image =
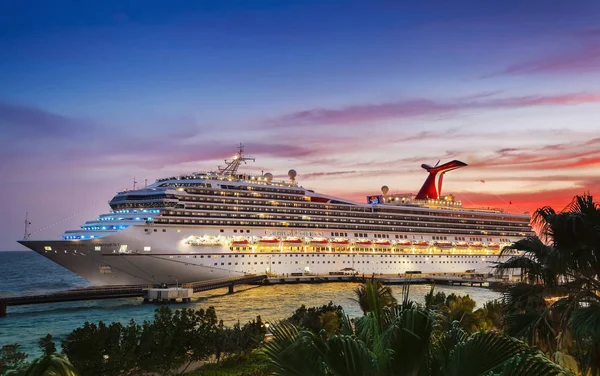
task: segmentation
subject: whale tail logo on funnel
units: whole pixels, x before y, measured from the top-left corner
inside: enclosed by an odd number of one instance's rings
[[[467,166],[467,164],[457,160],[452,161],[438,166],[439,162],[433,167],[426,164],[422,164],[421,167],[427,171],[428,171],[429,175],[422,186],[415,198],[416,199],[424,200],[429,199],[439,199],[442,188],[443,177],[446,172],[459,168]],[[438,179],[436,183],[436,178]]]

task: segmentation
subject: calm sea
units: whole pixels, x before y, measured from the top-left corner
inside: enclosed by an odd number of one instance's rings
[[[61,303],[13,307],[8,307],[8,316],[0,319],[0,346],[10,343],[19,343],[23,350],[32,354],[39,354],[37,342],[40,337],[50,332],[58,343],[73,330],[87,321],[94,322],[102,321],[109,322],[118,321],[126,324],[131,318],[140,323],[152,318],[155,306],[142,304],[141,298],[122,299]],[[195,294],[196,299],[191,304],[177,304],[172,307],[205,308],[212,305],[216,308],[218,316],[228,325],[238,321],[243,323],[259,315],[265,320],[273,321],[290,316],[300,305],[315,306],[326,304],[330,301],[342,306],[350,316],[359,316],[361,312],[357,304],[352,300],[355,283],[329,283],[314,285],[283,285],[258,287],[252,286],[242,286],[237,289],[235,294],[227,295],[225,289]],[[71,272],[33,252],[0,252],[0,294],[5,295],[57,290],[87,286],[88,282]],[[479,288],[437,286],[436,290],[447,294],[454,293],[462,295],[469,294],[480,306],[487,301],[498,298],[500,294],[491,290]],[[410,299],[421,302],[431,287],[427,285],[413,285],[410,291]],[[392,286],[393,290],[398,299],[401,295],[401,286]]]

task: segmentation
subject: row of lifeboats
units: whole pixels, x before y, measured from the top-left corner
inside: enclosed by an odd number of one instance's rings
[[[393,241],[386,239],[375,240],[365,239],[359,239],[351,240],[343,238],[335,238],[331,239],[325,238],[313,238],[306,242],[302,239],[297,237],[290,237],[281,239],[276,237],[262,237],[253,243],[248,239],[244,238],[240,239],[235,239],[231,241],[231,246],[238,247],[254,244],[277,246],[281,244],[285,246],[298,246],[306,244],[317,246],[321,245],[325,246],[329,245],[335,247],[337,246],[342,247],[350,245],[361,246],[389,246],[420,247],[455,248],[476,249],[482,248],[493,249],[499,249],[501,244],[495,243],[489,243],[486,245],[480,242],[475,242],[471,243],[463,242],[454,243],[445,241],[430,242],[422,240],[411,241],[407,240]]]

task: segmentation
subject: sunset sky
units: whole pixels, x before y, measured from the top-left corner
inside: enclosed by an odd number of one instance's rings
[[[215,169],[242,141],[257,161],[243,171],[268,171],[282,178],[294,167],[300,185],[322,192],[360,201],[386,184],[392,192],[417,192],[426,175],[420,164],[459,159],[470,165],[447,174],[443,193],[453,193],[467,206],[492,206],[515,212],[531,211],[546,204],[562,209],[574,195],[588,191],[600,196],[600,0],[312,1],[57,1],[2,1],[0,5],[0,171],[2,177],[0,250],[22,249],[15,241],[22,238],[24,214],[29,212],[33,239],[54,238],[109,209],[108,202],[117,191],[131,187],[134,176],[140,183],[179,173]]]

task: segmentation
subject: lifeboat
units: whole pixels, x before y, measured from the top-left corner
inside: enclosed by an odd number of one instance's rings
[[[272,245],[276,245],[279,244],[280,240],[278,238],[272,237],[264,237],[259,240],[259,243],[264,244]]]
[[[391,245],[391,241],[389,240],[376,240],[375,243],[376,245],[381,246],[389,246]]]
[[[500,249],[500,244],[496,243],[489,243],[487,246],[488,249]]]
[[[359,240],[356,240],[355,243],[358,246],[368,246],[373,244],[371,240],[367,239],[363,239]]]
[[[284,243],[287,244],[299,245],[303,243],[302,239],[295,237],[291,237],[283,240]]]
[[[418,240],[420,241],[415,241],[411,243],[415,246],[421,247],[425,247],[429,246],[429,242],[422,240]]]
[[[467,248],[469,247],[468,243],[464,242],[458,242],[457,244],[456,242],[456,247],[459,248]]]
[[[450,248],[452,247],[452,243],[448,241],[439,241],[441,242],[436,242],[436,246],[440,248]]]
[[[232,246],[244,246],[249,244],[250,243],[249,240],[245,239],[235,239],[237,240],[233,240],[231,243]]]
[[[483,244],[480,242],[472,242],[471,244],[470,242],[470,247],[473,248],[483,248]]]
[[[329,243],[327,242],[329,242],[327,238],[313,238],[312,240],[311,238],[311,243],[313,244],[324,245]]]
[[[405,240],[401,241],[397,241],[396,244],[398,246],[410,246],[412,244],[411,241]]]
[[[348,239],[340,238],[335,238],[337,239],[333,239],[331,242],[332,245],[341,246],[345,246],[349,244],[349,240]]]

